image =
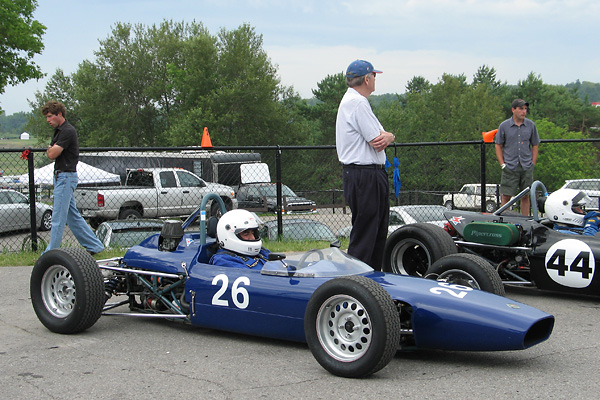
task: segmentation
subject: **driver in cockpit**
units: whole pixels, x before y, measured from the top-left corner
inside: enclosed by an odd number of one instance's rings
[[[214,265],[238,267],[242,266],[261,269],[264,264],[268,259],[270,251],[262,246],[262,241],[259,234],[258,228],[259,226],[255,216],[247,210],[238,209],[229,211],[222,216],[218,222],[217,227],[217,242],[219,246],[219,250],[211,257],[209,263]]]
[[[573,189],[559,189],[549,195],[544,204],[545,213],[548,219],[555,223],[553,229],[565,233],[576,234],[580,234],[588,236],[595,236],[598,232],[600,228],[600,213],[595,211],[586,211],[585,206],[591,203],[591,198],[581,191]]]

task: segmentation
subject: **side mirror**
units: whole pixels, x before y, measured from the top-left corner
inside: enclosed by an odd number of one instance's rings
[[[184,232],[182,225],[180,221],[171,220],[167,220],[164,225],[162,229],[160,234],[158,247],[159,251],[166,251],[171,252],[177,249],[177,247],[183,236]]]
[[[281,253],[270,253],[268,256],[268,261],[275,261],[282,260],[286,258],[286,255]]]

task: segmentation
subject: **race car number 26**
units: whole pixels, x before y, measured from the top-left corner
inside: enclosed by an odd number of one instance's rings
[[[564,239],[552,245],[546,254],[545,261],[546,270],[549,277],[557,283],[563,286],[577,288],[584,288],[590,285],[595,272],[595,259],[591,248],[584,242],[574,239]]]
[[[235,279],[232,285],[230,295],[232,301],[237,308],[244,309],[248,307],[249,303],[249,294],[246,288],[241,285],[250,285],[250,279],[244,275]],[[219,274],[213,278],[212,285],[220,286],[219,290],[213,295],[212,304],[218,306],[222,306],[229,307],[229,301],[227,298],[227,291],[229,284],[229,277],[224,274]]]

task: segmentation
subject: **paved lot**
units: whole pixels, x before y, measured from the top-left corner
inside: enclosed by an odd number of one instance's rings
[[[600,368],[600,299],[577,298],[522,289],[509,289],[507,296],[555,314],[557,321],[553,336],[545,343],[525,351],[497,353],[467,353],[432,351],[399,352],[386,368],[367,379],[344,379],[330,375],[316,363],[306,345],[218,332],[172,322],[120,317],[103,317],[88,331],[75,335],[58,335],[46,330],[36,318],[29,299],[29,278],[31,267],[0,267],[0,278],[3,288],[0,298],[0,383],[3,399],[145,399],[154,398],[203,399],[370,399],[383,398],[414,399],[534,399],[597,399],[600,387],[596,375]]]

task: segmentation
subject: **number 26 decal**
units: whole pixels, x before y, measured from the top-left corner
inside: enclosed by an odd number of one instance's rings
[[[240,285],[250,285],[250,279],[245,276],[241,276],[234,281],[231,288],[231,299],[236,307],[242,309],[248,308],[249,303],[249,294],[246,288]],[[212,285],[220,285],[219,290],[214,295],[212,299],[212,304],[218,306],[222,306],[229,307],[229,301],[225,298],[229,283],[229,279],[227,275],[223,274],[219,274],[213,278]]]
[[[468,292],[473,290],[473,288],[461,285],[452,284],[445,282],[438,282],[439,287],[430,288],[430,292],[434,294],[438,294],[447,293],[452,296],[458,298],[462,299],[466,296]]]

